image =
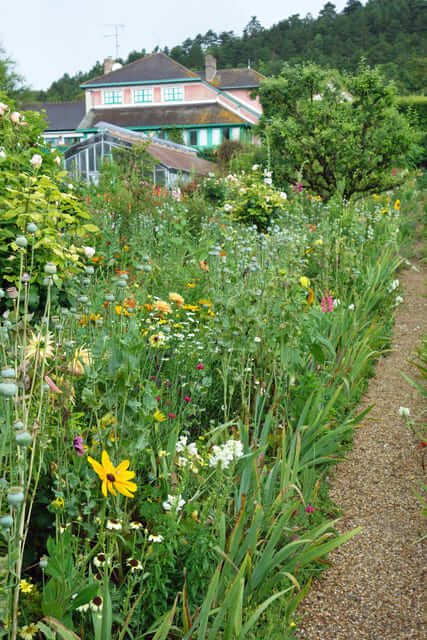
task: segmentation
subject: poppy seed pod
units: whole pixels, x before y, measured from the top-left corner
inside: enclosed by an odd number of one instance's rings
[[[25,236],[18,236],[15,240],[15,244],[20,247],[23,248],[27,247],[28,243],[28,242]]]
[[[12,506],[16,506],[20,504],[24,501],[24,492],[22,487],[15,486],[8,488],[7,496],[7,500],[8,504]]]
[[[18,393],[18,388],[16,384],[14,383],[0,383],[0,395],[2,395],[8,397],[16,396]]]

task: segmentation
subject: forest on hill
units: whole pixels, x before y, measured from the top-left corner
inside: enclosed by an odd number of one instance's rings
[[[231,31],[224,31],[218,34],[210,30],[203,35],[199,34],[170,49],[157,47],[154,51],[162,51],[189,68],[196,70],[204,68],[204,55],[209,52],[217,58],[218,69],[247,66],[249,60],[251,66],[266,75],[274,75],[279,73],[284,62],[294,63],[310,61],[344,71],[354,71],[363,56],[369,65],[379,65],[387,78],[395,81],[400,94],[424,93],[427,82],[427,6],[424,0],[369,0],[364,4],[358,0],[348,0],[342,12],[337,13],[334,3],[327,2],[316,18],[309,14],[302,18],[298,13],[268,28],[264,28],[256,17],[252,17],[240,36]],[[60,101],[76,99],[82,95],[80,84],[93,77],[103,73],[102,63],[98,61],[89,71],[70,76],[67,72],[45,91],[26,92],[25,101]],[[148,54],[145,49],[130,52],[127,58],[120,60],[124,65]]]

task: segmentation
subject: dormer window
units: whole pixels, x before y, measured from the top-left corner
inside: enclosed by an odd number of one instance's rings
[[[143,89],[136,89],[133,91],[134,103],[149,103],[153,102],[153,89],[151,88],[147,88]]]
[[[103,94],[103,98],[104,104],[122,104],[123,102],[123,91],[121,90],[104,90]]]
[[[184,98],[184,90],[182,86],[176,86],[174,87],[165,87],[163,90],[163,95],[164,101],[182,101]]]

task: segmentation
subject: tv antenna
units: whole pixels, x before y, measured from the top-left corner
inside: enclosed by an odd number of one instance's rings
[[[115,24],[105,24],[104,26],[108,27],[112,27],[114,29],[114,33],[104,35],[105,38],[111,37],[115,38],[115,60],[117,60],[119,56],[119,29],[122,29],[126,26],[123,24],[113,23]]]

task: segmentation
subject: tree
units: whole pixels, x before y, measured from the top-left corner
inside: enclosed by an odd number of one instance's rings
[[[5,51],[0,45],[0,91],[7,93],[10,97],[15,98],[21,96],[27,89],[24,85],[24,80],[15,70],[15,63],[11,58],[7,56]]]
[[[338,189],[345,198],[358,194],[387,190],[395,184],[392,167],[405,160],[405,156],[414,148],[417,136],[405,118],[397,110],[394,86],[386,81],[377,68],[369,68],[363,61],[355,74],[340,75],[337,71],[329,70],[313,64],[285,65],[280,77],[267,79],[261,83],[260,96],[264,112],[258,128],[270,148],[275,178],[288,183],[301,183],[304,187],[326,199],[331,198]]]

